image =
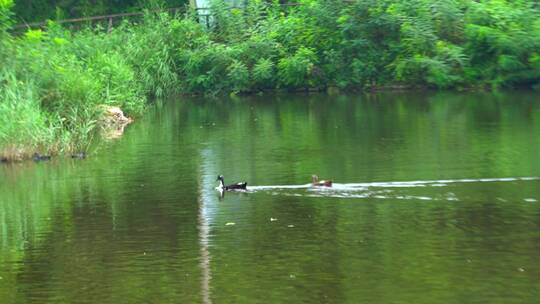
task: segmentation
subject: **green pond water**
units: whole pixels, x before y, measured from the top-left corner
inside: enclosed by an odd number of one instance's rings
[[[290,95],[211,99],[177,99],[154,106],[147,115],[128,127],[122,138],[101,145],[85,160],[58,159],[39,163],[29,162],[0,166],[0,303],[439,303],[538,303],[540,296],[540,93],[516,92],[496,94],[478,93],[425,93],[420,92],[346,96]],[[217,174],[223,174],[227,183],[248,181],[248,192],[220,194],[215,188]],[[312,173],[334,181],[334,187],[325,190],[309,187]]]

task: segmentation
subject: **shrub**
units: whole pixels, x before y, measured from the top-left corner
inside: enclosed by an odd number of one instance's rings
[[[248,68],[241,62],[234,60],[232,64],[227,68],[227,77],[230,84],[230,88],[231,88],[233,92],[239,92],[247,90],[250,82]]]
[[[465,45],[466,51],[470,54],[471,64],[477,67],[475,75],[477,79],[470,79],[473,81],[477,80],[488,82],[495,87],[511,85],[522,83],[536,83],[540,76],[540,72],[537,67],[528,60],[540,47],[540,33],[538,29],[539,22],[537,7],[531,3],[524,1],[486,1],[484,2],[472,2],[465,17],[467,21],[465,32],[467,40]]]
[[[175,36],[176,32],[171,30],[176,24],[170,16],[166,13],[156,14],[147,13],[144,18],[143,25],[132,28],[129,28],[126,34],[129,38],[120,52],[127,56],[128,63],[133,66],[139,76],[138,80],[146,95],[152,95],[160,98],[178,92],[175,56],[176,51]]]
[[[98,27],[72,32],[50,21],[46,30],[32,30],[17,38],[11,37],[7,31],[11,23],[12,0],[0,0],[0,113],[5,121],[0,121],[0,145],[11,142],[28,146],[47,145],[57,150],[91,141],[100,104],[116,105],[133,114],[142,113],[147,97],[161,98],[178,93],[215,94],[221,92],[244,92],[253,90],[277,88],[293,89],[331,85],[342,87],[366,87],[397,83],[445,88],[488,84],[493,87],[523,85],[540,87],[540,20],[538,16],[538,5],[530,1],[489,0],[483,1],[431,0],[357,0],[353,2],[326,0],[302,0],[298,6],[286,8],[260,0],[250,1],[244,10],[232,9],[222,0],[212,1],[212,15],[209,19],[209,29],[192,14],[177,18],[165,13],[146,13],[139,24],[122,23],[109,33]],[[23,111],[27,114],[10,115],[11,111]],[[17,128],[21,130],[20,137],[15,136]]]
[[[275,81],[274,77],[275,72],[274,63],[270,59],[266,58],[260,58],[254,66],[252,70],[254,85],[258,88],[268,88],[273,87]]]
[[[318,61],[316,54],[312,49],[304,48],[300,48],[293,56],[289,56],[281,59],[278,64],[278,74],[280,83],[286,87],[303,87],[312,86],[315,84],[313,74],[315,65]]]

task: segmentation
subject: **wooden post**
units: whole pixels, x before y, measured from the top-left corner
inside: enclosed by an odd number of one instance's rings
[[[112,17],[109,17],[108,28],[107,33],[110,33],[112,31],[113,19]]]

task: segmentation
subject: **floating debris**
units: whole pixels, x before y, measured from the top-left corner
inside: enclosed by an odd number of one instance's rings
[[[133,121],[133,119],[125,116],[123,112],[119,107],[113,106],[104,105],[100,105],[100,109],[102,112],[98,120],[98,125],[100,126],[102,135],[107,139],[115,139],[121,137],[124,132],[125,126]]]
[[[271,216],[270,220],[271,222],[279,220],[276,218],[272,218]]]
[[[526,269],[519,267],[521,268],[518,268],[519,273],[520,272],[524,272],[525,270]]]
[[[229,222],[224,225],[229,226],[235,225],[235,223],[233,222]]]

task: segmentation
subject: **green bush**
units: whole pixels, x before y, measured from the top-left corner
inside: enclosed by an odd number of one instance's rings
[[[527,1],[483,1],[485,2],[472,3],[465,17],[467,22],[465,27],[466,41],[465,47],[471,58],[471,64],[476,68],[475,78],[470,81],[482,81],[490,83],[493,87],[513,85],[524,83],[537,83],[540,76],[540,70],[529,58],[534,57],[540,48],[540,19],[537,6]]]
[[[296,6],[281,7],[277,2],[249,1],[245,9],[231,8],[222,0],[213,1],[208,27],[192,12],[182,16],[147,12],[137,24],[124,22],[109,32],[98,26],[72,32],[50,21],[46,30],[30,30],[15,39],[6,31],[12,24],[10,9],[13,5],[12,0],[0,0],[0,115],[0,151],[7,145],[37,147],[46,146],[51,150],[81,148],[92,139],[101,104],[116,105],[135,116],[144,110],[146,101],[179,93],[197,94],[238,93],[269,89],[300,89],[336,86],[343,88],[361,88],[398,84],[444,88],[475,86],[507,87],[520,86],[540,87],[540,21],[537,4],[529,1],[492,0],[476,1],[442,0],[357,0],[350,2],[327,0],[303,0]]]
[[[260,88],[270,88],[274,86],[275,80],[275,68],[274,64],[270,59],[266,58],[260,58],[254,66],[252,70],[253,80],[255,87]]]
[[[301,48],[292,56],[289,56],[281,59],[278,64],[278,75],[281,86],[297,88],[298,87],[307,87],[314,84],[315,75],[314,77],[315,64],[318,63],[318,59],[313,49]]]
[[[233,92],[241,92],[247,90],[249,85],[250,80],[248,68],[241,62],[235,60],[227,69],[227,75],[230,86]]]
[[[214,43],[209,43],[205,48],[193,50],[184,50],[180,55],[180,73],[182,77],[183,88],[186,92],[195,93],[214,93],[222,91],[229,87],[226,81],[228,72],[228,67],[233,64],[234,60],[232,56],[235,50],[222,44]]]
[[[155,15],[147,13],[141,26],[127,28],[125,35],[129,37],[120,52],[127,57],[128,63],[133,66],[138,75],[138,79],[146,95],[152,95],[160,98],[178,92],[177,85],[178,81],[175,58],[176,52],[176,36],[181,35],[178,31],[177,26],[177,22],[165,13]]]

